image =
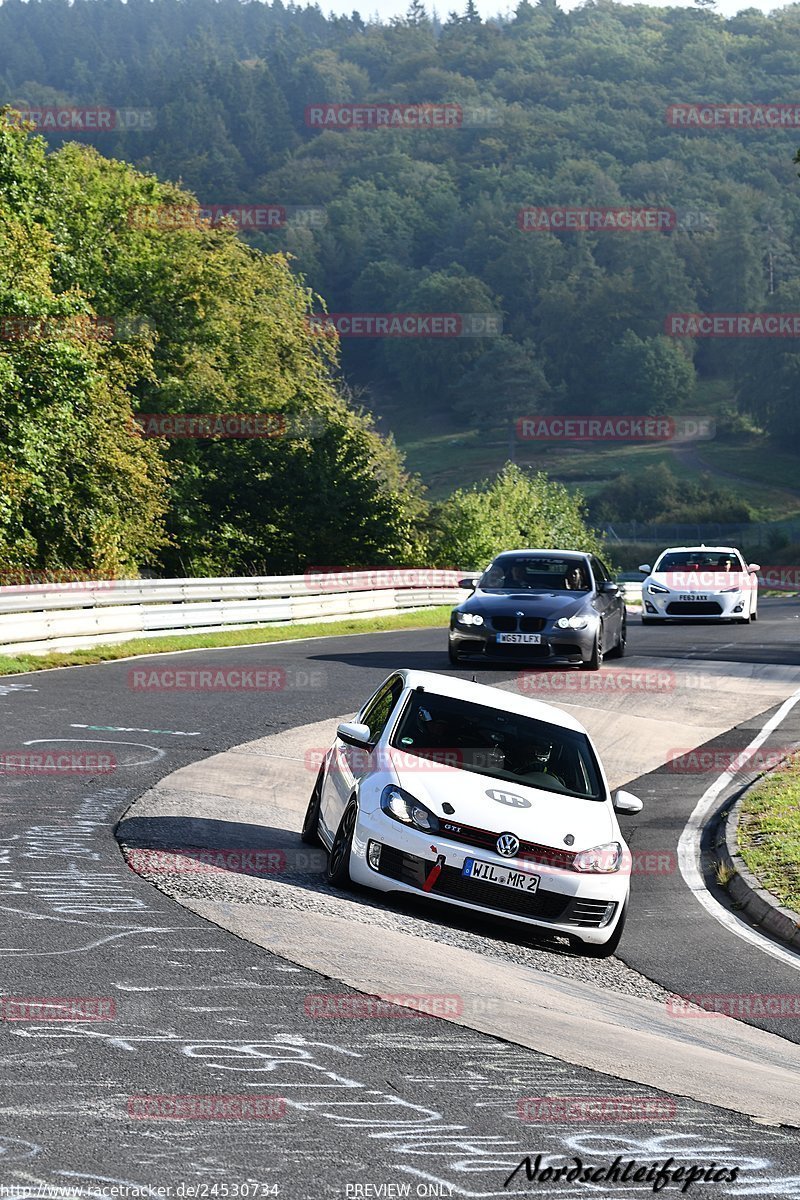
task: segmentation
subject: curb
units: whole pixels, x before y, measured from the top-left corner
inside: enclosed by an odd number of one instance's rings
[[[760,881],[747,867],[739,851],[737,833],[742,802],[751,788],[747,788],[723,816],[721,834],[717,843],[718,861],[733,873],[726,887],[728,894],[737,907],[748,915],[755,924],[792,949],[800,951],[800,914],[788,908],[782,907],[775,896],[761,885]]]

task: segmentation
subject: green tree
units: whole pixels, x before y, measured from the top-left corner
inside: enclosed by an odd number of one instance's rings
[[[432,554],[437,565],[449,565],[468,570],[481,569],[500,551],[516,548],[572,549],[598,552],[601,548],[598,536],[586,523],[585,505],[581,494],[570,494],[564,486],[550,480],[542,473],[530,474],[509,462],[493,480],[486,480],[470,489],[459,489],[435,508],[432,517]]]

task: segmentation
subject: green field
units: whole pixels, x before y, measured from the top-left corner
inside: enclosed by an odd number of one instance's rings
[[[413,612],[400,613],[380,618],[368,615],[347,617],[335,621],[241,629],[209,634],[154,636],[80,650],[57,652],[39,655],[0,656],[0,676],[63,667],[93,664],[132,657],[197,649],[255,645],[273,642],[351,634],[447,626],[450,618],[450,605]],[[442,654],[446,653],[446,640],[443,635]]]
[[[739,850],[749,870],[756,876],[764,887],[775,895],[783,906],[800,912],[800,763],[795,755],[791,762],[765,777],[747,794],[742,804],[738,832]]]
[[[383,414],[381,426],[392,430],[412,472],[420,475],[432,500],[442,499],[456,487],[468,487],[497,473],[511,457],[520,465],[542,471],[590,499],[620,475],[638,475],[647,468],[665,463],[677,477],[695,481],[707,474],[715,485],[737,492],[750,506],[754,521],[775,524],[800,521],[800,458],[778,451],[765,436],[756,432],[719,433],[715,439],[682,445],[601,442],[571,443],[534,443],[510,439],[508,428],[479,429],[458,426],[451,415],[433,410],[422,427],[403,410],[388,408]],[[716,384],[700,388],[694,412],[713,416],[728,397],[724,385]]]

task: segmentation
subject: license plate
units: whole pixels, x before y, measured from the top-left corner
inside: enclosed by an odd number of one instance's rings
[[[536,893],[541,876],[470,858],[464,861],[462,875],[487,882],[496,884],[532,894]]]
[[[704,601],[708,601],[708,595],[704,594],[692,593],[678,596],[681,602]]]
[[[541,644],[542,639],[540,634],[514,633],[497,633],[497,643],[514,644]]]

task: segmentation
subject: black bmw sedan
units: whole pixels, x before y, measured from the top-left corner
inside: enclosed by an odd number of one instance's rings
[[[452,664],[471,654],[501,659],[549,664],[578,665],[589,670],[599,670],[605,656],[623,656],[626,642],[626,614],[624,597],[603,563],[594,555],[570,551],[524,549],[502,552],[479,578],[460,580],[460,586],[473,588],[472,594],[451,613],[448,651]]]

